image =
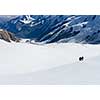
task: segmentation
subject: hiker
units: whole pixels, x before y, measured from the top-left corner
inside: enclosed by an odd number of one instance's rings
[[[79,61],[83,61],[84,59],[83,55],[82,57],[79,57]]]

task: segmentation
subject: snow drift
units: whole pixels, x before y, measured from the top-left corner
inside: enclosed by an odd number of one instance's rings
[[[68,43],[66,44],[62,43],[56,44],[58,43],[51,44],[39,45],[24,43],[17,43],[11,42],[13,43],[8,43],[2,40],[0,40],[0,84],[100,84],[100,67],[99,69],[100,62],[99,64],[100,56],[100,45],[79,44],[72,43]],[[80,56],[84,56],[84,60],[81,62],[80,63],[79,58]]]

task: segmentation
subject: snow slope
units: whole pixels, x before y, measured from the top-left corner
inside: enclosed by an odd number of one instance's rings
[[[8,43],[2,40],[0,40],[0,84],[100,84],[100,67],[99,69],[100,63],[99,61],[100,57],[100,45],[94,45],[84,44],[86,45],[81,44],[69,43],[65,44],[61,43],[57,44],[56,43],[54,44],[36,45],[24,43]],[[80,56],[84,56],[85,57],[84,61],[80,62],[79,63],[78,59]]]

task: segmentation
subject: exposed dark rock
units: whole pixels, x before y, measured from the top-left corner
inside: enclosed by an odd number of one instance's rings
[[[96,16],[95,14],[92,18],[93,21],[96,17]]]
[[[13,33],[7,31],[2,29],[0,29],[0,39],[2,39],[8,42],[15,41],[16,42],[20,42],[20,39],[15,37]]]

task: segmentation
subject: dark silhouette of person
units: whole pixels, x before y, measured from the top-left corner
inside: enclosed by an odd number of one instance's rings
[[[83,61],[84,59],[83,55],[82,57],[79,57],[79,61]]]

